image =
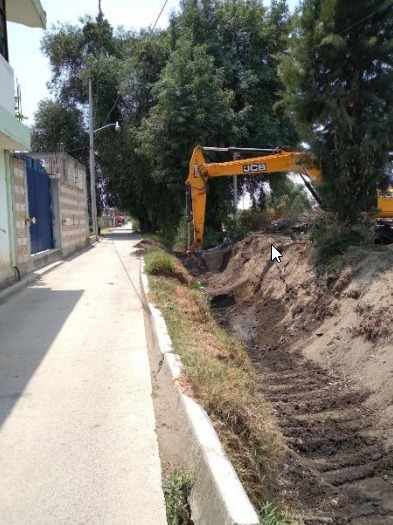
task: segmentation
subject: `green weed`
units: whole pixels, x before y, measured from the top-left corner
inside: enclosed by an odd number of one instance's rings
[[[288,522],[280,511],[276,508],[269,502],[263,502],[259,510],[258,515],[260,519],[260,525],[288,525]]]
[[[333,259],[342,257],[355,247],[372,248],[374,245],[375,236],[373,223],[368,219],[360,219],[357,224],[352,224],[339,222],[334,216],[324,214],[317,218],[310,230],[310,236],[313,246],[313,253],[315,261],[317,265],[326,266],[333,264],[333,266],[340,266],[339,262]]]
[[[163,489],[165,500],[168,525],[192,525],[191,513],[188,500],[194,481],[192,477],[179,471],[174,471],[163,483]]]

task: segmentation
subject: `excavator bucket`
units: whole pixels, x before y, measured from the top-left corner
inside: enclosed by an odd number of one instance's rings
[[[194,252],[197,257],[199,265],[205,268],[209,271],[213,273],[217,273],[221,272],[225,269],[228,264],[231,255],[232,247],[231,245],[227,245],[223,247],[222,246],[213,248],[206,250],[198,250]]]

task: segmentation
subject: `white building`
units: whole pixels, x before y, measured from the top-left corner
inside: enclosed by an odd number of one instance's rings
[[[46,29],[46,15],[39,0],[0,0],[0,287],[15,279],[13,269],[15,265],[15,227],[11,200],[12,176],[10,152],[15,150],[26,151],[30,149],[30,133],[29,128],[22,124],[15,116],[15,89],[14,72],[8,61],[7,21],[18,23],[29,27]],[[28,215],[22,204],[19,212]],[[27,61],[29,47],[27,43],[26,47]]]

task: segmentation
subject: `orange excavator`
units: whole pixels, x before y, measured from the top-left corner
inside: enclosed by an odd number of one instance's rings
[[[197,145],[194,150],[189,165],[189,173],[186,182],[188,194],[191,198],[191,206],[194,236],[193,240],[189,248],[190,253],[201,249],[203,245],[207,188],[208,180],[216,177],[242,175],[264,175],[282,172],[288,173],[292,172],[301,176],[305,184],[320,206],[320,199],[315,189],[306,177],[318,182],[322,179],[321,174],[316,165],[315,157],[309,153],[299,152],[291,152],[279,149],[239,148],[232,147],[226,148],[204,147]],[[379,210],[379,217],[388,218],[393,218],[393,191],[391,187],[387,192],[378,191],[378,199],[377,206]],[[258,154],[258,157],[241,158],[226,162],[207,163],[204,157],[204,151],[231,152],[239,157],[245,155]]]

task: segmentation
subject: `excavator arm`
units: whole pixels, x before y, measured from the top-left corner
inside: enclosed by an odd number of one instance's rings
[[[228,162],[212,163],[206,163],[203,153],[204,149],[220,151],[243,151],[239,148],[205,148],[196,145],[189,164],[189,173],[186,182],[191,194],[192,212],[194,231],[194,239],[189,250],[194,251],[201,248],[203,243],[205,218],[207,183],[209,179],[217,177],[239,175],[264,175],[281,172],[294,172],[303,176],[305,175],[319,181],[321,176],[315,165],[315,159],[310,155],[305,153],[284,151],[278,149],[266,155],[252,158],[232,160]],[[315,190],[311,187],[314,197],[318,200]]]

